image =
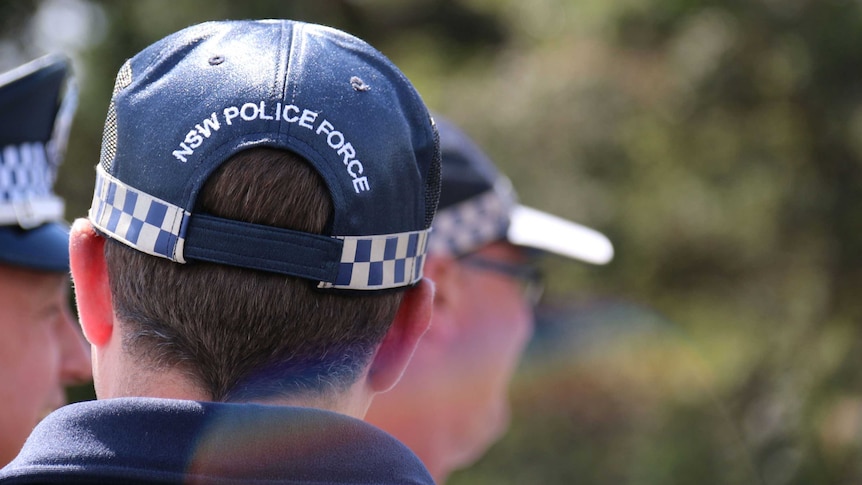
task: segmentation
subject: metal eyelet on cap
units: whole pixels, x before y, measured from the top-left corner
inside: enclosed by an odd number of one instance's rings
[[[368,91],[372,88],[367,84],[360,78],[357,76],[352,76],[350,79],[350,83],[354,90],[359,91]]]

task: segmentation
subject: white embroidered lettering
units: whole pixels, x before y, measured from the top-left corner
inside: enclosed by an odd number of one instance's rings
[[[288,111],[292,111],[298,113],[300,112],[299,108],[294,105],[286,105],[284,108],[283,114],[282,116],[285,121],[292,123],[296,122],[299,118],[298,115],[291,117],[288,116]]]
[[[194,150],[188,146],[184,143],[180,143],[180,149],[172,152],[172,155],[179,160],[183,162],[187,162],[186,156],[189,156],[193,154]]]
[[[247,121],[251,121],[257,118],[258,114],[258,106],[253,103],[245,103],[240,109],[240,115],[243,120]],[[251,112],[250,114],[248,113],[249,109]]]
[[[239,110],[234,106],[224,108],[223,112],[225,121],[228,125],[232,125],[232,120],[239,116]]]
[[[197,148],[203,141],[203,137],[197,133],[197,131],[193,129],[187,134],[184,141],[192,149]]]
[[[343,159],[343,163],[346,165],[348,164],[349,160],[354,159],[356,155],[355,151],[350,142],[347,142],[342,146],[338,149],[337,154],[342,155]]]
[[[324,119],[319,126],[315,132],[317,134],[319,134],[324,133],[329,134],[334,128],[328,120]]]
[[[212,131],[216,131],[220,128],[220,124],[218,120],[215,112],[213,112],[209,118],[203,120],[202,124],[198,124],[195,126],[198,132],[202,134],[204,137],[209,138]]]
[[[343,134],[339,131],[332,131],[327,137],[327,142],[330,147],[336,150],[340,148],[344,145],[345,141]],[[334,137],[338,140],[337,143],[332,142]]]
[[[195,150],[222,128],[221,120],[228,126],[233,126],[237,119],[244,121],[267,120],[283,120],[289,123],[295,123],[314,132],[319,137],[326,136],[326,144],[339,156],[347,174],[351,177],[354,191],[358,193],[371,190],[367,176],[361,176],[364,172],[364,166],[357,156],[357,151],[344,133],[340,131],[327,119],[319,119],[319,112],[301,108],[295,105],[276,102],[273,110],[267,111],[267,101],[245,102],[240,106],[227,106],[222,109],[220,121],[218,112],[213,112],[189,130],[176,150],[172,151],[172,155],[181,162],[187,162],[189,157],[194,155]],[[310,139],[304,142],[311,143]]]
[[[370,189],[368,182],[367,177],[363,176],[364,177],[357,178],[353,180],[353,185],[356,193],[360,193],[362,191],[369,191]]]
[[[304,127],[309,129],[313,129],[313,122],[317,119],[318,113],[305,109],[303,112],[298,124]]]
[[[358,175],[362,174],[364,170],[363,166],[359,160],[352,160],[347,166],[347,171],[354,179],[358,177]],[[352,167],[358,167],[357,171],[352,170]]]
[[[259,111],[260,115],[260,119],[267,120],[271,120],[275,118],[271,115],[266,115],[265,113],[265,109],[266,105],[264,101],[261,101]]]

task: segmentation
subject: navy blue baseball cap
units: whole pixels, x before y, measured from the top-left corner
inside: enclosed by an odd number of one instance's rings
[[[184,29],[149,46],[121,66],[109,107],[90,220],[100,232],[144,253],[178,262],[205,261],[291,275],[313,280],[322,288],[373,290],[408,286],[421,279],[427,238],[439,198],[440,157],[436,126],[415,88],[388,58],[362,40],[332,28],[290,20],[212,21]],[[334,203],[330,234],[316,235],[195,213],[195,200],[205,181],[229,156],[252,147],[271,147],[288,150],[305,158],[324,180]]]
[[[68,226],[64,220],[64,201],[53,192],[53,186],[66,144],[77,99],[70,72],[70,61],[62,55],[47,55],[0,75],[0,263],[53,272],[67,272],[69,267],[68,244]]]
[[[510,180],[500,173],[488,156],[460,129],[451,121],[435,113],[442,154],[442,186],[438,212],[433,225],[434,230],[429,242],[429,253],[463,256],[493,242],[504,240],[518,246],[536,249],[593,264],[605,264],[612,260],[614,254],[613,245],[605,235],[591,228],[536,209],[519,204]]]

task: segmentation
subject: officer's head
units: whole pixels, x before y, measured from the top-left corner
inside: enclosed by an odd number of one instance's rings
[[[135,358],[156,367],[183,368],[212,399],[244,399],[287,394],[336,392],[349,387],[370,363],[400,308],[421,280],[427,237],[439,195],[439,151],[434,123],[414,88],[390,61],[363,41],[334,29],[292,21],[231,21],[206,23],[180,31],[143,50],[121,67],[109,109],[90,222],[105,246],[106,273],[114,312],[123,328],[124,346]],[[95,324],[87,336],[98,346],[104,336]]]
[[[44,415],[65,402],[64,386],[90,379],[89,356],[69,307],[69,288],[68,225],[63,221],[64,201],[54,193],[53,186],[62,157],[75,104],[75,94],[69,78],[69,61],[63,57],[54,55],[41,58],[0,75],[0,331],[3,335],[0,346],[3,363],[0,367],[0,385],[11,391],[3,394],[3,411],[0,415],[0,467],[15,456],[33,427]]]

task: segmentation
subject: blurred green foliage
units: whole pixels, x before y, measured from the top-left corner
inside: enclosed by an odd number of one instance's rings
[[[609,266],[596,268],[549,259],[550,308],[513,387],[513,424],[510,433],[475,466],[452,477],[451,483],[776,484],[841,484],[862,482],[862,340],[860,334],[862,264],[862,3],[850,0],[450,0],[166,1],[24,0],[0,2],[0,66],[9,67],[47,49],[34,40],[51,35],[49,8],[74,8],[89,13],[91,41],[66,48],[75,56],[82,90],[80,107],[58,189],[68,200],[69,217],[84,215],[90,200],[103,123],[114,75],[124,59],[160,37],[192,23],[217,18],[288,17],[332,25],[369,40],[403,68],[433,109],[460,123],[512,178],[524,202],[599,228],[612,237],[618,256]]]

